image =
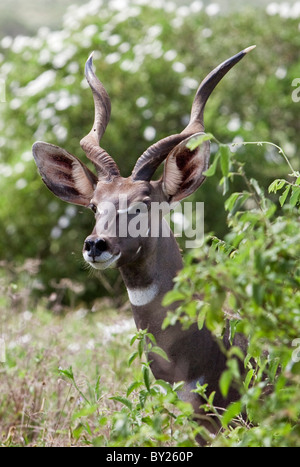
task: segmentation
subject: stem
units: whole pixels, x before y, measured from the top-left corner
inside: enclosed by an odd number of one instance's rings
[[[73,379],[73,383],[75,388],[84,400],[90,405],[91,405],[91,402],[90,402],[79,388],[76,382],[75,381],[74,377]]]
[[[260,145],[262,146],[263,144],[270,145],[278,149],[279,154],[281,154],[285,160],[289,167],[292,172],[292,176],[296,177],[298,176],[297,173],[292,166],[287,156],[282,148],[274,143],[266,141],[262,141],[258,142],[244,142],[232,143],[231,146],[244,145]]]
[[[248,189],[256,203],[261,212],[264,213],[264,211],[261,204],[262,200],[263,199],[260,199],[258,195],[251,185],[243,169],[241,169],[241,175]]]

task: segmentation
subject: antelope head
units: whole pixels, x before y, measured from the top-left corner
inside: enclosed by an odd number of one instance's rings
[[[156,239],[151,233],[148,221],[143,223],[142,219],[150,219],[152,202],[168,204],[182,200],[194,192],[205,180],[204,172],[208,169],[210,153],[210,144],[207,140],[194,150],[190,150],[187,146],[190,140],[196,136],[205,134],[203,117],[205,105],[212,91],[226,73],[254,47],[249,47],[225,61],[211,72],[200,84],[193,102],[189,124],[182,132],[165,138],[149,147],[138,159],[129,178],[123,178],[114,160],[99,144],[109,122],[111,110],[110,99],[104,87],[93,72],[92,54],[86,62],[85,74],[93,95],[95,111],[94,121],[91,131],[81,140],[80,145],[96,169],[97,176],[79,159],[60,147],[42,142],[36,142],[33,146],[33,155],[42,179],[49,189],[62,200],[89,208],[95,212],[96,223],[93,232],[84,242],[83,253],[84,258],[93,268],[102,269],[113,266],[120,267],[140,258],[147,252],[153,251]],[[163,176],[158,180],[152,180],[154,173],[165,160]],[[134,219],[139,214],[139,229],[134,232],[128,228],[129,220],[136,226]]]

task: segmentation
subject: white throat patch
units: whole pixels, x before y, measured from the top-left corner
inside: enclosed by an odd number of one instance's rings
[[[158,294],[159,290],[158,285],[154,283],[149,286],[144,288],[129,289],[129,287],[127,290],[129,298],[130,301],[132,305],[137,306],[143,306],[148,304],[153,301]]]

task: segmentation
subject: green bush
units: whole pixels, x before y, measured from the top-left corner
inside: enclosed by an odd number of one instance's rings
[[[35,37],[4,37],[0,43],[0,80],[5,83],[5,102],[1,102],[0,129],[0,190],[0,220],[2,227],[0,242],[0,258],[8,262],[21,265],[28,258],[37,258],[43,263],[38,278],[48,292],[53,282],[69,276],[86,285],[80,296],[89,299],[112,292],[106,282],[87,278],[80,252],[84,238],[90,233],[93,221],[89,212],[66,205],[53,197],[42,184],[31,156],[31,146],[36,139],[60,145],[77,156],[85,158],[79,147],[79,141],[90,129],[93,118],[93,106],[91,94],[84,80],[84,64],[91,51],[95,50],[96,71],[112,98],[112,118],[102,143],[119,164],[123,175],[129,175],[138,156],[155,140],[181,130],[185,125],[195,90],[200,80],[217,64],[245,47],[257,43],[257,48],[223,80],[210,99],[205,118],[207,130],[226,142],[245,140],[270,140],[285,147],[292,164],[297,162],[296,147],[299,136],[297,104],[292,101],[292,82],[299,70],[299,48],[298,19],[270,16],[262,11],[244,11],[212,16],[197,7],[197,1],[187,8],[156,7],[132,0],[127,9],[120,9],[117,2],[110,2],[106,5],[93,1],[67,13],[61,32],[41,27]],[[265,187],[276,177],[281,177],[283,172],[282,160],[272,146],[264,146],[260,149],[248,146],[240,151],[241,159],[247,163],[247,173]],[[220,192],[215,190],[218,171],[193,198],[206,202],[211,208],[205,212],[206,229],[222,237],[227,230]],[[240,180],[233,180],[233,191],[239,191]],[[115,283],[116,277],[112,271],[107,282]]]
[[[178,319],[186,326],[197,319],[200,329],[204,323],[217,336],[221,336],[224,330],[224,313],[230,317],[231,339],[237,333],[243,333],[249,340],[248,354],[245,359],[238,348],[232,347],[227,353],[227,367],[220,379],[220,391],[226,396],[231,385],[237,385],[241,394],[240,400],[231,404],[224,414],[219,415],[224,431],[215,441],[214,445],[229,446],[300,446],[300,389],[300,232],[299,228],[300,212],[300,172],[293,169],[284,152],[279,148],[279,153],[288,162],[291,173],[287,179],[276,179],[269,187],[270,192],[282,191],[278,206],[267,198],[265,191],[254,178],[249,178],[239,157],[239,152],[232,154],[227,146],[222,145],[206,175],[212,176],[218,163],[222,172],[221,185],[227,197],[225,207],[230,230],[223,241],[211,234],[206,237],[203,247],[187,256],[185,268],[179,273],[174,290],[170,291],[165,298],[166,303],[178,300],[180,295],[182,302],[175,315],[169,314],[164,322],[166,326]],[[229,184],[236,178],[243,180],[244,190],[228,195],[226,180]],[[208,412],[213,410],[213,395],[206,394]],[[244,361],[245,376],[241,376],[236,356]],[[200,302],[193,299],[197,293],[202,295]],[[244,422],[241,413],[248,415]],[[199,386],[202,395],[205,388]]]

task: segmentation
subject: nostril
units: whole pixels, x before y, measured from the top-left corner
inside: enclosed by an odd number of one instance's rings
[[[96,250],[100,252],[103,252],[107,250],[107,244],[105,240],[101,239],[100,239],[95,242],[95,244]]]
[[[88,240],[86,241],[85,241],[84,245],[85,249],[87,252],[91,251],[92,247],[94,243],[93,241]]]

